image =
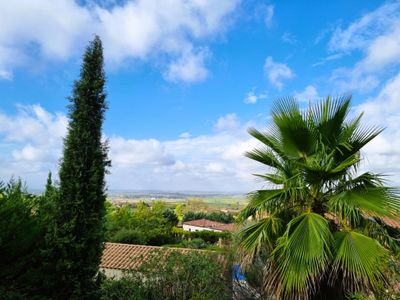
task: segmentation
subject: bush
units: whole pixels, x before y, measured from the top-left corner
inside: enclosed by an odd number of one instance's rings
[[[183,237],[185,239],[191,239],[200,238],[204,240],[205,242],[214,244],[218,242],[220,238],[223,239],[227,240],[231,239],[231,233],[229,232],[223,232],[205,231],[207,230],[201,231],[188,231],[184,230],[181,228],[174,227],[172,232],[176,235]]]
[[[112,242],[120,243],[135,244],[145,245],[147,243],[147,239],[143,233],[144,232],[142,232],[138,230],[126,228],[122,228],[116,232],[112,238]]]
[[[140,300],[144,299],[141,294],[140,287],[136,282],[129,277],[124,277],[117,280],[109,279],[105,279],[102,284],[101,289],[101,298],[105,300],[118,300],[122,299],[127,300]]]
[[[188,299],[209,300],[217,299],[219,300],[230,299],[229,279],[231,271],[223,272],[220,264],[214,253],[204,253],[196,252],[182,253],[178,251],[154,251],[146,260],[142,265],[124,275],[121,279],[115,280],[106,280],[102,286],[102,300],[126,299],[145,300],[145,299],[154,300],[162,299],[169,300],[184,300]]]
[[[170,243],[175,243],[175,239],[172,233],[173,226],[177,223],[177,219],[173,211],[166,208],[165,203],[155,201],[151,208],[145,203],[138,203],[135,208],[133,208],[126,206],[119,207],[109,206],[107,208],[106,221],[106,241],[125,243],[151,245],[158,246]]]
[[[199,238],[194,238],[196,239],[189,240],[185,240],[181,242],[182,247],[186,248],[199,249],[203,249],[207,247],[208,245],[203,239]]]
[[[48,273],[44,268],[46,256],[43,253],[45,246],[45,236],[48,224],[50,222],[52,213],[51,208],[52,199],[35,195],[29,194],[21,181],[12,180],[5,186],[0,183],[0,292],[0,299],[39,299],[37,295],[41,295],[46,288],[46,283],[49,279],[47,275]]]
[[[225,223],[233,223],[235,220],[232,214],[221,212],[213,212],[209,213],[205,212],[195,212],[191,211],[186,213],[183,218],[183,221],[188,221],[192,220],[205,219],[218,222]]]

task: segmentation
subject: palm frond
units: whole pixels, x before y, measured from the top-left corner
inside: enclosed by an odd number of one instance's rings
[[[343,231],[334,233],[335,247],[335,256],[333,262],[333,266],[330,277],[333,282],[341,278],[344,287],[350,291],[356,291],[367,288],[368,289],[376,287],[380,280],[384,279],[384,275],[381,269],[382,263],[387,254],[386,250],[374,239],[353,231]]]
[[[329,199],[328,204],[329,210],[341,219],[349,222],[354,225],[359,223],[361,215],[375,216],[382,217],[386,216],[391,217],[396,216],[400,211],[400,199],[397,195],[397,191],[395,189],[381,186],[373,187],[369,187],[367,188],[358,186],[351,189],[340,192]]]
[[[246,151],[245,156],[251,159],[259,162],[265,165],[276,169],[281,170],[284,168],[279,159],[274,152],[268,149],[256,149],[247,152]]]
[[[350,108],[351,96],[341,97],[333,98],[327,97],[325,101],[322,101],[316,105],[310,107],[309,113],[312,117],[311,119],[316,131],[317,131],[319,136],[322,138],[324,143],[333,147],[336,145],[342,132],[344,126],[345,120]]]
[[[282,202],[287,202],[286,193],[285,189],[273,189],[269,190],[261,190],[248,194],[249,201],[245,208],[240,212],[239,219],[243,221],[251,217],[255,218],[257,213],[260,214],[260,213],[265,214],[265,213],[270,214],[276,212],[278,208],[282,207]]]
[[[309,212],[295,218],[288,223],[285,233],[278,241],[277,247],[273,251],[273,259],[276,264],[276,276],[270,280],[268,284],[272,285],[277,284],[276,278],[279,278],[279,284],[285,293],[314,293],[319,282],[329,264],[332,255],[330,250],[333,239],[327,222],[321,215]]]
[[[264,133],[257,130],[258,129],[250,128],[248,130],[249,134],[258,140],[266,146],[271,149],[278,155],[282,157],[284,157],[284,152],[282,148],[282,146],[279,139],[279,132],[277,127],[271,125],[268,131]]]
[[[266,181],[276,185],[282,185],[286,182],[286,178],[278,174],[253,174],[253,175],[265,180]]]
[[[309,128],[306,121],[301,112],[296,101],[292,98],[280,99],[275,103],[272,114],[275,125],[277,126],[281,137],[281,143],[286,155],[296,159],[303,158],[313,152],[315,145],[315,138]]]
[[[275,244],[276,239],[282,229],[282,220],[274,215],[270,215],[255,222],[249,223],[251,224],[243,228],[239,233],[240,240],[241,240],[240,244],[247,252],[258,253],[261,247],[267,247],[271,252]]]

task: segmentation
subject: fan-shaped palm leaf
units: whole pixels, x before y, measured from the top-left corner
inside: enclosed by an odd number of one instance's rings
[[[316,286],[321,277],[328,266],[331,258],[331,254],[330,250],[332,242],[332,236],[327,221],[321,216],[312,212],[308,212],[295,218],[288,223],[286,233],[278,240],[278,244],[273,253],[274,260],[277,266],[276,271],[281,283],[283,290],[289,293],[293,292],[300,293],[308,293],[308,291],[315,291]],[[277,283],[274,279],[270,283]]]
[[[375,287],[384,277],[381,267],[382,261],[387,255],[387,251],[374,239],[353,231],[343,231],[334,233],[335,246],[336,252],[333,262],[333,266],[330,279],[335,280],[342,277],[342,283],[348,290],[355,291],[366,287],[368,288]]]

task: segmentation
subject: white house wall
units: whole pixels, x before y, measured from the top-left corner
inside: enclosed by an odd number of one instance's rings
[[[183,224],[183,228],[184,230],[193,232],[198,231],[208,231],[219,232],[223,232],[220,230],[218,230],[210,228],[196,226]]]

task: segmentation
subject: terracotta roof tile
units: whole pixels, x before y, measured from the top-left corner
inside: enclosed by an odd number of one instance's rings
[[[235,224],[233,223],[226,224],[224,223],[213,221],[205,219],[197,219],[199,220],[195,220],[187,221],[183,222],[183,225],[187,225],[205,228],[208,228],[216,230],[225,231],[231,231],[231,232],[235,231]]]
[[[400,229],[400,218],[394,218],[384,217],[380,217],[381,219],[386,225],[391,227],[394,228]],[[330,213],[326,213],[324,214],[326,218],[336,222],[336,217],[334,214]],[[369,218],[371,217],[367,214],[363,214],[363,217],[365,218]]]
[[[186,253],[195,251],[202,252],[207,252],[205,251],[196,249],[180,248],[170,248],[153,246],[137,245],[128,244],[112,243],[105,243],[105,247],[103,253],[100,265],[101,268],[114,269],[119,269],[124,270],[131,269],[137,267],[145,260],[150,256],[153,251],[160,250],[167,252],[172,251],[178,251],[182,253]],[[224,258],[221,254],[218,258],[219,261],[224,262]]]

